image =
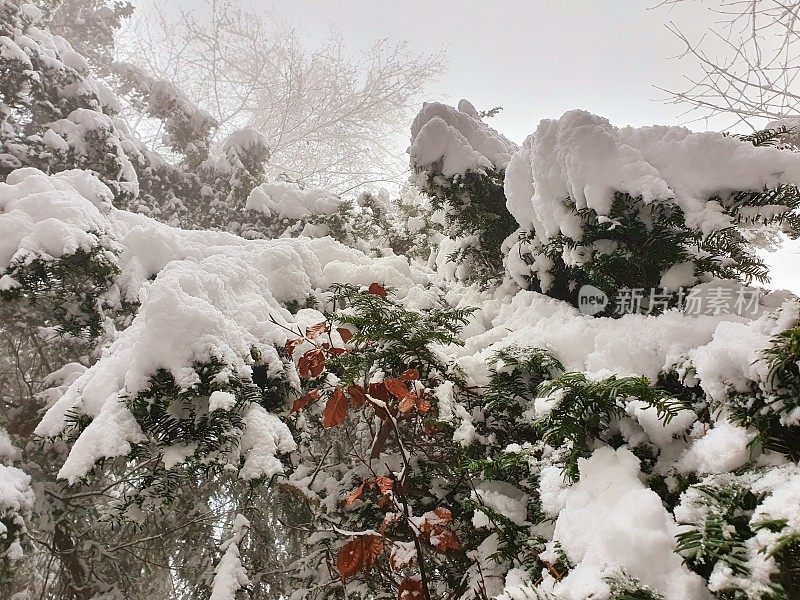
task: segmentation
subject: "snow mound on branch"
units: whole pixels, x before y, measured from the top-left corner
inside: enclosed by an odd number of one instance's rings
[[[582,600],[591,596],[606,597],[608,589],[602,578],[622,569],[629,575],[652,587],[668,600],[699,600],[709,597],[702,578],[689,570],[675,551],[676,522],[664,507],[658,495],[643,484],[639,478],[639,459],[626,448],[615,449],[604,447],[596,450],[589,459],[579,459],[580,481],[565,491],[565,504],[556,521],[552,544],[558,542],[575,567],[566,577],[558,582],[550,581],[554,595],[565,600]]]
[[[239,547],[250,528],[250,522],[243,515],[239,514],[234,519],[231,536],[222,543],[220,548],[224,553],[220,561],[214,570],[215,574],[213,581],[210,600],[235,600],[237,591],[250,583],[246,569],[242,563],[241,552]]]
[[[194,105],[176,85],[169,81],[153,77],[146,73],[144,69],[131,63],[123,62],[116,62],[111,65],[113,72],[123,80],[123,92],[132,87],[148,98],[149,112],[154,116],[161,118],[167,118],[177,114],[187,121],[188,125],[196,132],[215,127],[219,124],[210,113]]]
[[[34,494],[30,486],[30,476],[26,474],[21,470],[17,468],[0,464],[0,511],[9,511],[19,512],[29,510],[33,507],[34,499]]]
[[[283,467],[281,463],[275,456],[279,453],[284,454],[294,451],[297,446],[287,425],[276,416],[267,412],[263,407],[257,404],[251,404],[244,415],[245,429],[241,439],[241,448],[247,457],[240,473],[241,477],[245,479],[268,478],[283,472]]]
[[[690,357],[704,392],[714,401],[722,403],[730,392],[747,392],[752,381],[766,381],[770,368],[762,353],[770,346],[770,340],[779,333],[792,326],[800,317],[800,304],[795,298],[786,302],[778,313],[766,313],[752,323],[730,322],[721,323],[714,333],[709,343],[692,351]]]
[[[494,306],[495,300],[486,301],[486,305],[494,310],[494,317],[484,332],[474,331],[464,347],[452,349],[458,363],[479,385],[485,385],[486,363],[496,351],[506,346],[535,347],[546,349],[559,359],[568,371],[583,371],[595,377],[643,375],[655,381],[661,372],[679,364],[689,356],[701,357],[718,331],[734,326],[740,336],[756,331],[760,343],[766,344],[774,315],[770,315],[786,298],[780,293],[762,296],[756,321],[733,314],[688,316],[673,309],[657,316],[628,314],[616,319],[583,315],[569,304],[532,291],[519,291],[497,310]],[[701,381],[711,389],[715,380],[732,377],[732,373],[703,369],[700,374]],[[735,362],[738,366],[748,356],[756,354],[761,346],[754,348],[727,344],[724,349],[731,354],[742,353],[743,357]],[[797,303],[790,299],[785,302],[784,309],[791,315]]]
[[[15,467],[0,464],[0,520],[0,540],[9,544],[2,557],[11,561],[16,561],[23,557],[23,549],[18,538],[18,534],[8,540],[9,528],[3,521],[16,525],[23,533],[25,529],[25,519],[30,515],[35,503],[35,495],[31,486],[31,477],[21,470]]]
[[[269,146],[265,138],[257,129],[246,127],[234,131],[227,137],[222,147],[223,153],[236,152],[240,150],[248,151],[251,149],[268,150]]]
[[[246,378],[252,376],[252,349],[259,353],[270,377],[279,374],[285,368],[276,350],[292,335],[294,316],[284,307],[289,303],[301,304],[338,281],[366,285],[376,281],[399,289],[398,296],[415,306],[430,306],[436,294],[429,289],[429,275],[400,256],[372,259],[329,238],[309,238],[248,241],[230,234],[207,231],[182,231],[129,212],[112,209],[104,216],[85,198],[77,204],[95,217],[83,227],[98,226],[108,230],[121,246],[119,282],[126,295],[142,303],[131,325],[119,334],[98,362],[71,382],[63,395],[49,408],[36,430],[39,435],[54,436],[63,431],[69,413],[83,414],[94,418],[79,438],[58,476],[73,482],[86,474],[97,459],[125,455],[144,435],[120,398],[132,396],[147,388],[150,377],[162,368],[171,373],[180,387],[189,387],[198,381],[192,365],[217,360],[227,365],[229,375]],[[293,443],[288,429],[278,429],[271,415],[250,414],[250,433],[245,432],[241,448],[245,455],[245,471],[252,477],[275,474],[280,466],[273,452],[285,452]]]
[[[800,184],[800,156],[771,147],[756,147],[735,137],[712,132],[694,133],[685,128],[660,126],[616,128],[607,119],[579,110],[572,110],[557,120],[543,120],[511,160],[506,175],[505,187],[509,210],[523,228],[534,231],[541,241],[546,241],[560,233],[579,240],[580,222],[572,209],[592,208],[599,216],[609,216],[615,191],[627,193],[646,202],[673,201],[684,211],[687,225],[706,234],[730,225],[730,218],[722,213],[720,205],[711,199],[717,196],[723,198],[735,191],[757,191],[789,183]]]
[[[504,170],[518,146],[480,120],[474,110],[468,102],[462,101],[458,109],[439,103],[425,103],[413,122],[411,129],[411,145],[409,149],[412,167],[417,171],[431,171],[450,177],[468,172],[481,172],[492,169],[498,171]]]
[[[0,272],[8,268],[13,261],[24,260],[26,256],[33,255],[43,258],[58,258],[81,250],[88,251],[98,243],[98,234],[105,230],[107,221],[98,205],[106,208],[112,196],[111,191],[91,174],[81,171],[68,171],[49,176],[36,169],[26,168],[13,171],[7,178],[6,183],[0,183]]]
[[[315,215],[328,215],[336,212],[343,203],[343,199],[329,192],[314,188],[303,188],[298,183],[277,181],[262,184],[251,191],[245,209],[258,211],[270,216],[274,216],[280,219],[300,219]]]
[[[746,428],[735,425],[720,418],[704,436],[696,440],[693,444],[681,457],[677,465],[678,469],[685,472],[696,472],[705,474],[729,472],[739,468],[749,461],[751,454],[749,445],[755,436],[755,432],[749,432]]]

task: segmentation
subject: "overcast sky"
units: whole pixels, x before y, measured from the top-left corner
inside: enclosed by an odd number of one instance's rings
[[[682,47],[666,25],[673,20],[690,39],[698,39],[716,20],[707,7],[714,2],[689,1],[677,9],[657,8],[657,0],[513,0],[489,2],[472,0],[277,0],[270,5],[260,0],[240,0],[252,8],[274,6],[277,13],[299,28],[309,45],[319,44],[335,28],[351,52],[365,51],[377,38],[408,42],[411,52],[434,53],[444,50],[447,60],[446,72],[430,90],[430,98],[453,103],[465,97],[480,110],[502,105],[503,111],[488,122],[516,142],[524,140],[542,118],[557,118],[569,109],[581,108],[606,117],[618,125],[681,124],[691,117],[679,116],[684,109],[664,102],[665,94],[655,87],[684,88],[683,75],[692,72],[692,63],[675,59]],[[793,244],[776,259],[772,259],[773,284],[800,293],[800,244]],[[201,0],[182,0],[180,7],[202,6]],[[687,123],[694,129],[706,129],[705,122]],[[722,120],[709,124],[711,129],[724,127]]]
[[[480,109],[501,105],[505,109],[490,122],[504,133],[520,143],[542,118],[554,118],[573,108],[582,108],[609,118],[617,125],[640,125],[658,123],[677,123],[678,109],[659,100],[665,96],[653,86],[680,87],[682,74],[688,66],[668,57],[678,54],[681,46],[665,26],[673,18],[690,36],[700,35],[712,22],[713,16],[699,3],[691,2],[679,10],[647,9],[656,3],[645,0],[520,0],[502,2],[397,0],[391,1],[359,0],[279,0],[274,4],[278,12],[299,25],[311,41],[322,39],[334,26],[352,50],[363,50],[376,38],[409,42],[413,51],[429,53],[445,49],[449,68],[431,92],[450,102],[465,97]]]

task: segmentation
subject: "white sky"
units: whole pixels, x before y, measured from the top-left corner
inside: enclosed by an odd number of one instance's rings
[[[683,65],[668,58],[679,53],[681,46],[665,26],[670,19],[677,19],[684,30],[693,35],[702,33],[713,21],[710,13],[696,2],[674,11],[647,8],[656,3],[643,0],[517,0],[491,3],[472,0],[335,0],[276,0],[276,11],[301,27],[311,43],[322,38],[334,27],[353,51],[364,50],[377,38],[409,42],[412,51],[431,54],[445,48],[449,69],[430,92],[451,103],[467,97],[479,110],[501,105],[505,110],[491,121],[493,126],[520,143],[542,118],[554,118],[573,108],[581,108],[606,116],[617,125],[641,125],[657,123],[675,123],[680,110],[659,100],[665,96],[652,85],[681,87]]]
[[[504,110],[488,122],[514,141],[521,142],[543,118],[557,118],[569,109],[582,108],[608,118],[617,125],[682,124],[688,117],[678,117],[684,109],[663,102],[665,95],[654,86],[683,89],[683,74],[691,71],[693,65],[673,58],[683,49],[674,35],[667,30],[666,24],[673,20],[690,39],[698,39],[713,24],[715,17],[707,8],[708,4],[690,0],[678,9],[656,8],[657,0],[510,0],[490,2],[469,0],[277,0],[269,4],[259,0],[240,0],[252,7],[273,7],[278,14],[299,27],[311,47],[327,37],[334,27],[352,53],[364,51],[378,38],[408,42],[411,52],[434,53],[445,50],[448,70],[430,90],[430,98],[455,103],[463,96],[481,110],[500,105]],[[770,260],[774,287],[787,287],[800,294],[800,243],[792,243]],[[201,5],[199,0],[178,2],[182,8]],[[705,129],[704,121],[688,124],[694,129]],[[711,128],[724,126],[720,121],[710,123]]]

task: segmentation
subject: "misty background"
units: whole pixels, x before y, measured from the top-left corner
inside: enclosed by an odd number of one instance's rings
[[[746,132],[753,129],[726,114],[710,116],[676,100],[673,93],[691,88],[690,80],[696,81],[703,73],[675,31],[701,46],[710,58],[723,60],[730,50],[717,35],[725,19],[716,2],[665,2],[634,0],[553,2],[544,0],[516,0],[488,5],[482,2],[458,0],[388,2],[369,0],[277,0],[271,3],[243,0],[232,3],[244,10],[264,15],[276,30],[290,26],[302,49],[312,52],[333,44],[355,62],[369,61],[376,43],[382,42],[433,65],[415,97],[418,104],[429,99],[454,104],[465,97],[480,111],[502,106],[502,110],[486,121],[518,144],[534,131],[540,119],[557,118],[569,109],[580,108],[608,118],[615,125],[683,125],[695,130]],[[155,63],[175,49],[174,29],[186,16],[201,26],[209,20],[215,5],[204,0],[138,0],[132,22],[123,31],[121,46],[125,60]],[[770,286],[800,292],[800,242],[788,240],[780,251],[766,255],[773,276]],[[397,157],[397,163],[381,165],[392,176],[391,181],[374,181],[379,186],[403,182],[410,118],[385,136],[387,154]],[[163,67],[162,73],[180,81],[180,69]]]

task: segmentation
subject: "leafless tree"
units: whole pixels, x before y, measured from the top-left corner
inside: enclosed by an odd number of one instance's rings
[[[342,192],[370,183],[401,180],[406,168],[403,134],[425,87],[443,71],[443,55],[413,56],[404,45],[378,40],[363,57],[350,57],[340,39],[333,35],[316,50],[305,48],[297,29],[272,12],[257,13],[240,7],[227,0],[210,0],[204,9],[172,16],[155,6],[141,11],[121,40],[121,59],[140,65],[153,75],[176,83],[190,99],[213,115],[220,123],[219,140],[234,129],[248,125],[260,131],[271,146],[269,173]],[[139,133],[148,134],[146,123],[138,123]],[[157,143],[158,131],[150,131],[150,141]]]
[[[754,130],[762,128],[767,121],[800,115],[800,85],[797,80],[800,73],[800,25],[798,18],[800,11],[800,0],[718,0],[708,8],[719,16],[710,31],[698,40],[690,39],[676,23],[670,23],[669,28],[683,44],[682,58],[696,64],[698,73],[684,76],[688,85],[682,89],[665,89],[671,102],[688,107],[687,113],[702,119],[722,116],[732,118],[729,122],[730,127],[745,126]],[[681,4],[686,4],[688,0],[663,0],[658,7],[674,7]]]

